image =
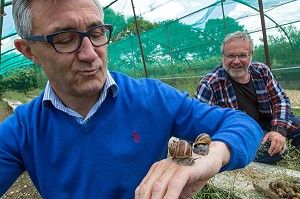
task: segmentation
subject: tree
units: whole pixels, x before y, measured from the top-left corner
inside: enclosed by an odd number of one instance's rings
[[[108,8],[107,10],[106,8],[104,12],[105,16],[105,23],[108,24],[112,24],[113,26],[112,40],[113,42],[120,39],[119,38],[118,35],[128,26],[127,22],[124,16],[125,15],[123,15],[119,13],[115,13],[112,9]]]
[[[2,85],[1,88],[2,91],[7,90],[13,90],[26,92],[27,91],[34,88],[37,88],[37,79],[33,68],[28,68],[18,67],[20,68],[15,68],[9,75],[10,71],[6,72],[6,76],[3,76],[0,81]]]
[[[136,35],[136,27],[134,17],[131,17],[127,19],[126,20],[125,16],[119,13],[115,13],[112,9],[109,8],[105,10],[105,23],[112,24],[114,28],[113,35],[111,40],[114,42],[121,40],[131,35]],[[153,23],[149,21],[145,20],[141,17],[137,17],[137,20],[139,28],[140,33],[142,33],[146,31],[154,28],[160,25],[160,23],[156,22]]]
[[[281,66],[298,65],[300,62],[299,56],[300,52],[300,31],[295,27],[291,26],[287,26],[285,29],[285,34],[283,34],[282,30],[279,29],[280,35],[276,36],[277,35],[269,35],[268,38],[268,44],[270,55],[271,65],[272,67]],[[254,58],[259,61],[264,61],[265,59],[264,48],[263,44],[260,44],[262,45],[256,47],[254,55]],[[287,34],[289,37],[289,41],[288,39],[286,35]],[[262,39],[261,38],[262,43],[263,43]]]
[[[206,22],[205,27],[203,31],[203,39],[206,40],[211,40],[212,42],[209,46],[209,48],[203,49],[202,50],[201,54],[205,56],[206,57],[216,56],[220,55],[220,52],[221,44],[223,40],[227,34],[232,33],[236,31],[246,31],[243,25],[239,25],[239,23],[232,18],[231,17],[227,17],[225,18],[226,30],[226,34],[225,31],[224,23],[223,19],[215,18],[217,19],[210,19]]]

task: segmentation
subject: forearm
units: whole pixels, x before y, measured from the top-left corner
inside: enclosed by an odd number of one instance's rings
[[[224,166],[229,162],[230,158],[230,150],[227,145],[223,142],[217,141],[213,141],[210,145],[210,150],[211,154],[212,154],[216,157],[220,158],[221,161],[222,159],[221,166],[222,167]]]
[[[235,111],[235,113],[226,116],[222,124],[220,129],[212,136],[212,141],[220,141],[226,144],[230,151],[230,159],[228,163],[222,167],[221,171],[237,169],[245,167],[248,164],[254,159],[258,148],[262,141],[263,133],[259,125],[251,118],[245,114],[239,111]]]
[[[196,161],[198,157],[199,158],[209,159],[209,162],[214,162],[215,170],[215,172],[219,172],[219,170],[229,162],[230,158],[230,150],[226,143],[219,141],[212,141],[209,147],[209,152],[207,156],[200,156],[196,154],[194,154]]]

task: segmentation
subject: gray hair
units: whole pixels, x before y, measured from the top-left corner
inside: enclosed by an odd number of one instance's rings
[[[33,12],[30,6],[31,1],[29,0],[13,0],[12,3],[12,12],[14,20],[15,27],[17,34],[21,37],[23,37],[28,36],[32,34],[32,18]],[[97,0],[93,0],[99,10],[100,14],[100,17],[103,22],[104,19],[104,13],[101,5],[99,1]],[[52,0],[55,2],[58,0]]]
[[[221,49],[221,53],[224,53],[223,49],[224,49],[225,44],[226,44],[232,41],[242,40],[244,41],[248,41],[250,45],[250,53],[252,53],[254,49],[253,42],[253,41],[248,34],[240,31],[236,31],[236,32],[229,34],[225,37],[222,43]]]

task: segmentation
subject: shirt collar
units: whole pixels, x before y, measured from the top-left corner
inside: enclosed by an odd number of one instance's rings
[[[57,102],[62,103],[58,96],[56,94],[51,86],[49,80],[46,85],[43,97],[43,106],[44,108],[48,108],[48,103],[51,102],[53,103],[51,104],[56,104]],[[107,78],[105,83],[102,89],[104,93],[105,91],[106,93],[109,89],[112,91],[113,97],[116,97],[117,93],[118,95],[118,90],[119,90],[118,86],[115,81],[112,77],[109,71],[107,71]]]
[[[229,77],[223,65],[218,66],[220,67],[220,70],[218,70],[218,81],[222,80],[226,81],[225,80],[229,78]],[[260,74],[255,68],[253,65],[253,63],[251,62],[248,70],[249,70],[251,74],[260,75]]]

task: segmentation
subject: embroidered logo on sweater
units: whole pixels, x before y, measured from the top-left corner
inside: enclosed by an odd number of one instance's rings
[[[140,139],[139,134],[138,136],[137,132],[136,130],[133,134],[134,140],[137,144],[138,143]]]

